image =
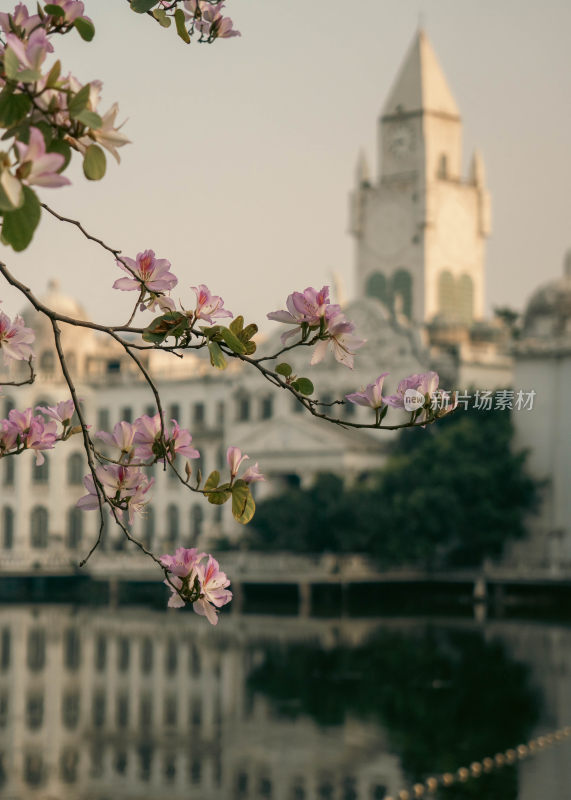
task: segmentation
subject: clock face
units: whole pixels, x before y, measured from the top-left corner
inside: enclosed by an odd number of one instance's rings
[[[397,157],[401,158],[414,149],[414,129],[410,126],[404,123],[399,123],[393,130],[390,135],[389,148],[391,153]]]

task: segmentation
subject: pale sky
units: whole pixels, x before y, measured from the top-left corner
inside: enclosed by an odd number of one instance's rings
[[[58,52],[65,67],[84,81],[99,77],[104,81],[103,112],[117,99],[131,145],[122,148],[120,168],[110,157],[107,176],[100,184],[86,182],[79,167],[72,171],[73,187],[40,191],[42,198],[56,209],[82,220],[88,229],[131,257],[148,247],[170,261],[181,282],[173,294],[192,305],[191,285],[205,283],[224,298],[228,308],[266,326],[265,312],[282,307],[289,291],[330,282],[333,270],[341,276],[350,298],[353,291],[353,246],[347,231],[347,207],[358,149],[364,146],[373,168],[377,117],[421,18],[464,118],[464,165],[476,144],[483,153],[492,200],[493,230],[487,253],[487,306],[506,304],[520,308],[537,285],[561,274],[564,251],[571,247],[571,102],[570,0],[358,0],[314,0],[310,4],[280,0],[227,0],[227,11],[243,36],[208,46],[185,46],[173,32],[131,12],[124,0],[85,0],[98,32],[90,45],[73,36],[65,37]],[[59,279],[65,291],[80,298],[92,319],[115,324],[126,320],[131,296],[109,288],[120,274],[111,257],[45,214],[30,250],[20,256],[2,247],[2,257],[40,295],[51,277]],[[2,285],[0,294],[5,309],[14,313],[23,303]]]

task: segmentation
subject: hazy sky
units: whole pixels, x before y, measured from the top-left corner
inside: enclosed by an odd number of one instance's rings
[[[475,144],[482,149],[492,198],[493,230],[487,257],[487,306],[506,303],[520,308],[536,285],[560,274],[564,251],[571,246],[571,47],[571,2],[567,0],[364,0],[314,0],[309,4],[282,0],[227,0],[227,9],[243,37],[204,46],[185,46],[173,32],[131,12],[124,0],[86,0],[87,11],[96,23],[97,36],[89,46],[70,36],[60,43],[63,65],[84,81],[99,77],[104,81],[103,111],[117,99],[133,144],[123,148],[120,168],[110,159],[107,177],[99,184],[85,182],[79,168],[72,172],[74,187],[42,191],[42,198],[58,210],[81,219],[88,228],[131,257],[147,247],[170,259],[180,280],[180,296],[191,304],[190,285],[203,282],[224,296],[228,308],[262,323],[266,312],[281,307],[289,291],[327,282],[336,270],[352,295],[353,246],[347,232],[347,207],[358,149],[364,146],[373,165],[377,117],[417,27],[420,14],[463,116],[466,166]],[[130,295],[109,289],[120,273],[110,258],[71,228],[44,217],[31,249],[18,257],[3,247],[3,257],[37,292],[44,292],[49,277],[57,277],[69,293],[79,296],[91,317],[107,323],[125,321]],[[0,293],[9,311],[21,307],[20,300],[3,286]]]

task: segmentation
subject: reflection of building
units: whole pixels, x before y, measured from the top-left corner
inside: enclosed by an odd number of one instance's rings
[[[529,518],[529,537],[523,542],[514,544],[511,557],[515,560],[545,565],[554,568],[571,566],[571,496],[569,490],[571,471],[571,417],[569,411],[571,399],[571,251],[566,256],[563,277],[540,287],[532,294],[524,314],[521,336],[515,351],[514,386],[536,391],[533,414],[513,414],[517,448],[529,449],[529,471],[537,479],[546,481],[541,493],[542,501],[538,516]]]
[[[121,611],[11,608],[0,612],[0,792],[3,797],[72,799],[160,797],[188,798],[189,792],[206,800],[246,800],[251,797],[287,800],[382,799],[385,790],[396,791],[404,782],[397,757],[385,751],[383,732],[372,724],[352,719],[342,728],[322,729],[307,716],[296,722],[275,718],[266,699],[248,688],[247,675],[263,656],[262,643],[276,638],[275,619],[264,635],[247,622],[232,626],[229,617],[215,630],[195,615]],[[305,635],[327,638],[329,626],[315,622]],[[299,626],[295,621],[290,636],[299,641]]]

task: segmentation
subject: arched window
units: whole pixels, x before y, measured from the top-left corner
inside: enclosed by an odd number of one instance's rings
[[[53,373],[55,368],[55,356],[54,352],[50,350],[47,350],[42,353],[40,357],[40,361],[39,365],[42,372],[49,374]]]
[[[14,542],[14,510],[7,506],[3,508],[2,520],[3,532],[2,545],[5,550],[9,550],[13,548]]]
[[[472,321],[474,312],[474,286],[472,278],[464,273],[458,280],[457,297],[458,295],[458,313],[463,322],[468,323]]]
[[[152,549],[155,535],[155,513],[153,505],[146,505],[143,523],[143,542],[148,549]]]
[[[203,531],[204,512],[201,505],[195,504],[191,509],[191,540],[194,544],[201,535]]]
[[[1,460],[4,464],[3,484],[7,486],[14,484],[15,478],[16,461],[15,457],[6,457]]]
[[[249,395],[244,392],[239,392],[236,397],[236,417],[237,421],[248,421],[250,418],[250,399]]]
[[[45,549],[48,545],[48,529],[49,519],[47,509],[37,505],[31,512],[31,547],[38,549]]]
[[[178,546],[180,533],[179,524],[179,511],[177,505],[172,504],[167,507],[167,517],[166,546],[170,546],[174,547]]]
[[[43,463],[38,465],[34,460],[32,467],[32,479],[33,483],[38,484],[47,484],[49,480],[49,457],[44,453],[44,458]]]
[[[390,305],[390,299],[386,276],[379,272],[374,272],[369,276],[367,280],[365,292],[367,296],[376,298],[386,305]]]
[[[457,309],[456,286],[455,280],[450,271],[446,270],[441,272],[438,281],[438,304],[439,312],[446,315],[453,314]]]
[[[408,318],[412,319],[412,278],[409,272],[403,269],[398,269],[392,277],[392,287],[393,307],[398,310]]]
[[[83,530],[83,512],[78,507],[73,507],[68,510],[67,539],[67,547],[73,550],[78,549],[81,545]]]
[[[261,400],[261,419],[270,419],[273,414],[273,397],[270,395],[265,395]]]
[[[72,454],[68,457],[67,464],[67,481],[69,485],[81,485],[83,481],[84,471],[84,464],[83,455],[77,452]]]
[[[39,671],[44,668],[46,657],[46,633],[44,629],[40,628],[30,629],[28,634],[27,649],[27,662],[28,668],[32,671]]]

